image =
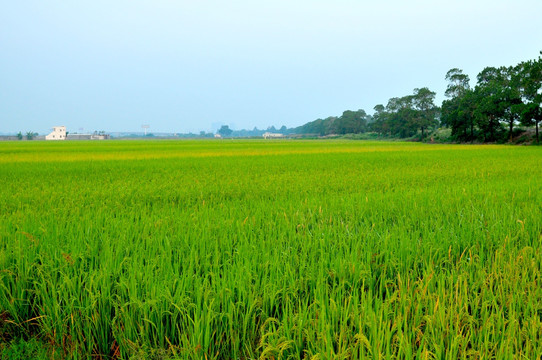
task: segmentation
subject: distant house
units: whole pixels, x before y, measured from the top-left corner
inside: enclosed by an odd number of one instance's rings
[[[214,138],[219,139],[223,137],[219,134],[215,134],[214,137]]]
[[[45,140],[65,140],[66,138],[66,127],[64,126],[55,126],[54,128],[53,126],[53,131],[49,134],[45,136]]]
[[[285,136],[283,134],[279,133],[276,133],[266,132],[262,135],[264,139],[280,138],[284,138]]]

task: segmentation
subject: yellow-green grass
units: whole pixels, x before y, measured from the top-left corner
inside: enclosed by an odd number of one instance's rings
[[[315,358],[319,359],[404,358],[535,358],[542,353],[541,243],[542,239],[542,149],[535,147],[432,145],[406,143],[335,141],[222,141],[0,142],[0,335],[4,350],[13,341],[37,339],[50,346],[59,358],[101,358],[162,357],[185,359]]]

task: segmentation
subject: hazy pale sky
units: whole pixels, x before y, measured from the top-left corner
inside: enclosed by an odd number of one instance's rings
[[[386,104],[389,98],[411,94],[413,89],[426,86],[436,92],[439,106],[446,86],[445,75],[450,68],[459,67],[469,74],[473,86],[477,73],[487,66],[515,65],[520,61],[537,58],[542,47],[542,0],[382,0],[378,1],[330,0],[222,0],[158,0],[4,1],[0,8],[0,132],[34,131],[46,134],[53,125],[66,125],[69,131],[141,131],[141,124],[149,124],[151,132],[216,131],[218,124],[228,124],[235,129],[274,126],[298,126],[313,120],[360,108],[371,114],[376,103]]]

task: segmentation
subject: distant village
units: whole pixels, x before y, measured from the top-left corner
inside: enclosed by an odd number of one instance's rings
[[[24,134],[20,132],[16,135],[0,135],[0,141],[35,140],[57,141],[62,140],[105,140],[113,138],[157,138],[164,139],[187,138],[213,138],[218,139],[230,137],[262,137],[265,139],[279,139],[287,137],[287,134],[271,131],[259,132],[259,134],[237,134],[225,126],[215,134],[202,132],[199,134],[154,134],[145,132],[144,134],[130,133],[115,133],[115,135],[108,134],[103,131],[90,133],[71,133],[67,131],[66,126],[54,126],[49,134],[45,135],[40,135],[34,132],[28,132]],[[223,132],[224,128],[227,128],[228,132]]]
[[[19,134],[15,135],[0,136],[0,140],[5,140],[9,141],[14,140],[105,140],[110,138],[110,135],[103,132],[95,132],[91,134],[68,133],[65,126],[54,126],[51,133],[47,135],[40,135],[36,133],[30,132],[23,134],[20,131]]]

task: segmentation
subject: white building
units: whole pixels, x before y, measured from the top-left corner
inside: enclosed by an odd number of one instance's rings
[[[262,135],[264,139],[277,138],[283,138],[284,136],[284,135],[280,133],[276,133],[266,132]]]
[[[54,128],[53,126],[53,131],[49,134],[45,136],[45,140],[65,140],[66,138],[66,127],[64,126],[55,126]]]
[[[214,138],[219,139],[223,137],[219,134],[215,134],[214,137]]]

